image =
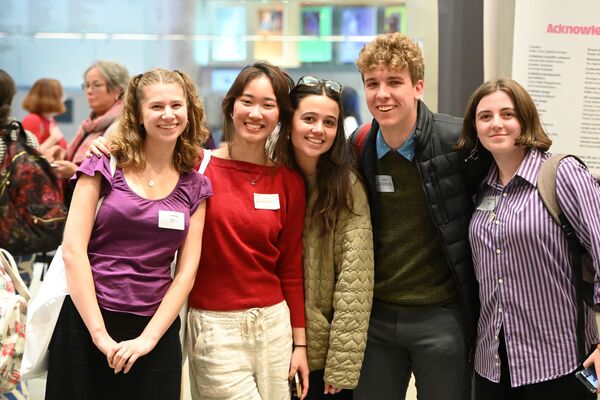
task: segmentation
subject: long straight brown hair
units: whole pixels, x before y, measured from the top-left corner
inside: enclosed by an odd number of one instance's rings
[[[270,80],[276,99],[279,111],[280,134],[278,136],[273,148],[273,161],[278,162],[282,157],[282,152],[285,152],[285,138],[290,129],[293,110],[290,102],[289,93],[294,86],[293,81],[288,74],[279,68],[265,61],[260,61],[246,67],[238,74],[224,98],[221,105],[224,120],[223,131],[225,140],[230,146],[236,134],[232,116],[234,104],[237,98],[242,95],[246,86],[255,79],[265,76]]]

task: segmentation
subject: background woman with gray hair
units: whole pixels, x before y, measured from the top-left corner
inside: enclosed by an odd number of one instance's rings
[[[85,151],[93,139],[104,135],[112,124],[116,121],[122,110],[122,103],[121,99],[129,80],[129,74],[126,66],[110,61],[97,61],[86,70],[83,77],[82,89],[85,93],[89,105],[92,111],[87,119],[82,122],[75,137],[68,146],[66,153],[56,150],[50,157],[56,167],[54,171],[59,178],[66,179],[71,177],[85,158]],[[68,188],[65,197],[65,203],[69,205],[71,194]]]

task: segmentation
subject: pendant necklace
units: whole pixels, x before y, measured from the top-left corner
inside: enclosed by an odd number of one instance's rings
[[[155,186],[156,182],[153,178],[149,177],[145,177],[147,176],[144,173],[143,179],[147,179],[147,186],[151,188]]]
[[[144,172],[143,179],[146,180],[147,180],[147,186],[151,188],[153,188],[155,186],[156,182],[153,178],[149,177],[148,178]]]
[[[250,178],[246,172],[246,171],[245,171],[241,169],[238,170],[244,174],[244,175],[248,180],[251,186],[255,186],[257,181],[261,176],[262,175],[262,171],[259,172],[259,173],[254,179]]]
[[[256,177],[252,179],[247,173],[246,171],[240,168],[236,168],[243,173],[246,178],[249,182],[251,186],[255,186],[257,181],[262,175],[262,171],[260,171]],[[232,154],[232,149],[228,148],[229,155],[231,159],[235,161],[235,160]],[[256,164],[259,165],[261,164]]]

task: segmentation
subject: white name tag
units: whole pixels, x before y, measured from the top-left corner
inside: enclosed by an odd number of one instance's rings
[[[391,193],[395,191],[393,181],[391,176],[387,175],[376,175],[376,191],[379,192],[386,192]]]
[[[185,225],[184,222],[184,213],[180,212],[172,211],[159,210],[159,216],[158,227],[161,228],[179,230],[184,230]]]
[[[254,201],[255,209],[276,210],[280,209],[280,205],[279,198],[278,194],[262,194],[254,193]]]
[[[476,209],[478,210],[485,211],[493,211],[498,203],[500,196],[485,196],[477,207]]]

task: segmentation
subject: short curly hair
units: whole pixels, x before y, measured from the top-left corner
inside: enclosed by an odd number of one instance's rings
[[[142,123],[141,108],[145,87],[157,84],[176,84],[182,87],[186,102],[188,117],[188,125],[177,140],[174,155],[174,166],[180,173],[189,172],[195,165],[199,158],[201,144],[208,138],[209,132],[206,124],[204,107],[198,95],[193,80],[185,73],[157,68],[136,76],[130,82],[123,100],[124,105],[117,131],[109,137],[111,152],[117,159],[120,167],[131,167],[135,169],[143,168],[145,164],[143,153],[143,144],[146,133]]]
[[[400,70],[407,68],[413,85],[420,80],[424,80],[424,62],[421,49],[411,38],[403,34],[397,32],[379,35],[360,50],[356,65],[364,80],[364,73],[368,70],[381,66],[394,70]]]
[[[108,90],[114,90],[120,88],[121,93],[124,93],[128,85],[130,77],[127,68],[122,64],[111,61],[101,60],[95,62],[86,69],[83,75],[85,81],[88,72],[93,68],[97,68],[106,79],[107,81],[107,86]]]

